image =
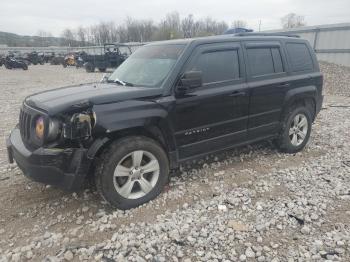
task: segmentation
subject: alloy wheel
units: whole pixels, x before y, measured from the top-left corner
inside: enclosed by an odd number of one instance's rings
[[[147,151],[139,150],[138,151],[134,151],[126,155],[117,165],[115,169],[113,178],[114,186],[117,192],[123,197],[129,199],[137,199],[142,197],[149,193],[153,189],[157,183],[159,177],[160,169],[159,163],[156,157],[151,153]]]

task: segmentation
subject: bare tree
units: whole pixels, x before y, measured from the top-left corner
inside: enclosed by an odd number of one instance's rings
[[[243,20],[235,20],[234,22],[233,20],[232,27],[235,28],[246,28],[247,26],[247,22]]]
[[[285,29],[291,28],[302,27],[300,26],[305,26],[306,24],[304,16],[295,14],[296,13],[290,13],[281,18],[282,27]]]
[[[77,37],[77,40],[81,42],[81,45],[85,46],[87,41],[87,30],[81,26],[79,27],[78,28],[76,33]]]
[[[195,21],[193,15],[191,14],[182,20],[181,24],[181,28],[183,35],[184,38],[190,38],[196,36],[198,33],[200,25],[200,23]]]
[[[63,43],[64,45],[73,46],[74,44],[74,35],[72,30],[68,28],[64,29],[61,35],[61,36],[63,39]]]
[[[156,40],[160,40],[175,39],[184,37],[186,38],[200,36],[204,36],[221,34],[228,29],[227,23],[223,21],[218,21],[209,17],[207,18],[198,20],[193,17],[193,15],[189,15],[182,20],[178,12],[173,12],[167,14],[163,20],[156,24],[151,20],[139,20],[127,17],[124,23],[117,25],[113,21],[107,22],[101,22],[86,28],[81,26],[73,31],[68,28],[63,31],[61,36],[65,39],[62,44],[66,45],[81,44],[90,44],[101,45],[110,42],[146,42]],[[239,25],[243,25],[243,21],[239,21]]]

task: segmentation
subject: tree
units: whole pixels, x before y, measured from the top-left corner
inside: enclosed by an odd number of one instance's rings
[[[64,29],[61,35],[61,37],[64,39],[62,40],[64,45],[73,46],[74,40],[74,35],[71,29],[67,28],[65,29]]]
[[[83,46],[85,46],[87,41],[87,30],[81,26],[79,26],[76,33],[77,37],[77,40],[80,41]]]
[[[290,13],[281,18],[282,27],[285,29],[294,28],[304,26],[306,25],[306,21],[305,23],[304,18],[305,20],[304,16],[295,14],[296,13]]]
[[[243,20],[235,20],[234,22],[233,20],[232,27],[235,28],[246,28],[247,26],[247,22]]]

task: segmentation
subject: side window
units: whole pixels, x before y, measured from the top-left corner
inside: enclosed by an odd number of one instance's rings
[[[238,50],[220,50],[218,51],[213,51],[202,53],[197,59],[192,69],[195,70],[202,71],[203,79],[203,83],[205,84],[217,82],[227,81],[237,79],[240,77],[239,66],[238,54]]]
[[[286,46],[287,51],[289,59],[291,64],[292,70],[293,72],[297,72],[308,71],[313,69],[313,64],[311,55],[307,46],[303,43],[287,43]]]
[[[250,66],[252,76],[254,77],[274,74],[284,72],[282,60],[279,48],[273,47],[272,48],[266,47],[260,48],[248,48],[247,50],[248,62]]]
[[[271,48],[272,58],[273,56],[274,67],[274,71],[275,73],[279,73],[284,72],[282,61],[281,53],[280,52],[279,48]]]

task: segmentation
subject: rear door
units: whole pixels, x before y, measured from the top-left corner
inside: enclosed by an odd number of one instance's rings
[[[244,44],[245,57],[247,66],[248,84],[250,91],[250,103],[248,129],[248,139],[251,140],[268,137],[275,134],[279,131],[279,122],[283,105],[284,97],[290,86],[289,80],[287,74],[285,56],[280,41],[246,41]]]
[[[203,76],[203,85],[190,92],[176,97],[176,106],[174,113],[175,136],[179,152],[179,156],[180,160],[226,148],[246,140],[247,131],[249,100],[245,75],[241,46],[239,42],[226,42],[228,43],[205,44],[197,47],[191,56],[190,60],[184,68],[182,73],[189,71],[201,71]]]

